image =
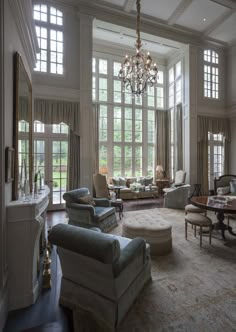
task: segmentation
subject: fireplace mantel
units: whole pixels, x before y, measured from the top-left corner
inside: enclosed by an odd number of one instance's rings
[[[38,268],[39,249],[40,247],[39,241],[41,233],[45,234],[45,229],[46,211],[49,201],[49,188],[45,185],[45,189],[40,192],[37,198],[33,198],[29,201],[25,201],[19,200],[10,202],[7,206],[8,236],[8,250],[9,292],[9,310],[17,309],[29,306],[35,302],[39,293]]]

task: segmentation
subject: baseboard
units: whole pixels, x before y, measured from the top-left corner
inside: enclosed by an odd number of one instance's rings
[[[8,301],[8,292],[7,287],[4,287],[0,292],[0,331],[3,331],[4,326],[7,318],[8,308],[7,299]]]

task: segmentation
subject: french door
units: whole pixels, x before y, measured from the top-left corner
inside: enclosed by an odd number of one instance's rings
[[[50,190],[49,203],[48,210],[57,210],[64,209],[65,205],[63,199],[63,195],[66,190],[67,182],[67,171],[68,149],[68,128],[65,124],[53,125],[44,125],[38,122],[35,124],[34,145],[34,174],[39,171],[43,182],[49,186]]]
[[[214,178],[220,176],[224,174],[224,157],[225,159],[224,152],[224,139],[222,135],[223,134],[213,134],[209,132],[208,135],[208,172],[209,190],[213,190],[214,188]]]

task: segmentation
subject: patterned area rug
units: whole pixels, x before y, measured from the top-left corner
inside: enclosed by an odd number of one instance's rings
[[[169,221],[172,226],[173,251],[170,255],[159,257],[152,257],[152,281],[146,285],[120,326],[117,332],[142,332],[175,331],[197,332],[201,331],[208,332],[236,331],[236,237],[232,237],[226,232],[227,242],[222,241],[220,233],[214,233],[211,247],[207,236],[203,236],[203,246],[201,250],[199,243],[199,237],[195,238],[191,225],[188,229],[188,240],[185,240],[184,229],[184,211],[163,208],[140,211],[125,212],[123,218],[111,233],[121,235],[122,223],[125,219],[134,219],[149,216],[154,220],[160,218]],[[214,223],[217,219],[213,213],[209,215]]]

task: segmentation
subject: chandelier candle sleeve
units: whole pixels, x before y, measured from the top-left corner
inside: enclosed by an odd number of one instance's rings
[[[130,92],[134,95],[139,96],[147,90],[147,85],[151,86],[151,87],[157,83],[158,75],[157,77],[158,70],[155,62],[152,66],[152,59],[148,51],[147,55],[143,54],[141,50],[142,44],[140,36],[140,10],[141,6],[140,4],[141,0],[136,1],[137,10],[137,14],[136,33],[137,37],[135,46],[136,48],[136,55],[130,56],[126,54],[124,62],[120,70],[118,75],[119,79],[123,82],[123,86]]]

